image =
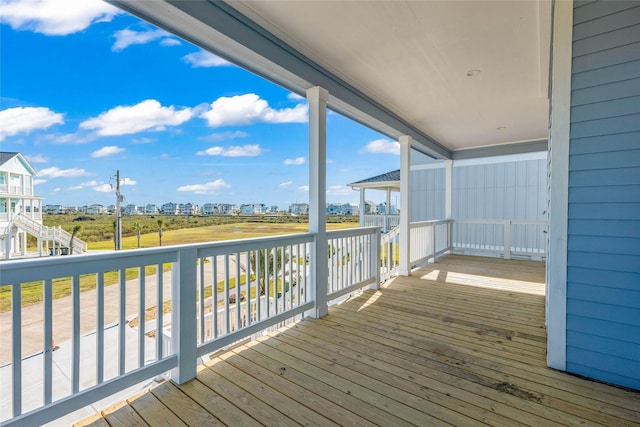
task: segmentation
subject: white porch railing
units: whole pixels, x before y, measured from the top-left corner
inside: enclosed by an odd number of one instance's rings
[[[365,214],[364,219],[364,227],[379,227],[383,234],[388,232],[400,224],[400,216],[396,214],[394,215],[381,215]]]
[[[1,263],[0,290],[11,294],[11,338],[4,345],[10,346],[10,380],[3,385],[3,398],[9,408],[1,413],[2,425],[40,425],[170,370],[175,381],[182,382],[195,376],[197,358],[272,327],[299,319],[318,305],[379,282],[379,229],[371,228],[328,232],[329,250],[334,253],[329,258],[328,290],[325,295],[316,295],[314,271],[315,234],[310,233],[264,238],[124,251],[75,257],[44,258],[10,261]],[[42,293],[42,335],[36,350],[26,350],[27,339],[23,331],[23,295],[39,286]],[[69,387],[54,382],[53,335],[70,335]],[[70,285],[69,317],[54,312],[53,297],[54,287]],[[41,359],[24,356],[41,351]],[[132,328],[129,323],[135,316],[138,323]],[[95,338],[87,338],[87,332],[94,332]],[[30,364],[40,359],[37,369]],[[34,394],[42,396],[36,403]]]
[[[23,186],[19,186],[4,184],[0,184],[0,194],[19,195],[25,195],[29,196],[33,195],[33,187]]]
[[[454,252],[471,255],[499,255],[508,260],[514,256],[527,257],[531,259],[543,259],[546,255],[546,221],[526,220],[453,220],[452,243]]]
[[[544,259],[546,255],[546,221],[526,220],[441,220],[416,222],[410,223],[410,263],[412,267],[432,261],[446,253],[456,253],[468,255],[497,256],[507,259],[514,257],[521,257],[536,260]],[[400,240],[399,229],[395,228],[381,238],[380,256],[381,260],[381,280],[385,281],[396,275],[400,258]]]

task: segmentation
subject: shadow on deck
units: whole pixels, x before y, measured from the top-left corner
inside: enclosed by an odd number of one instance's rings
[[[414,271],[412,277],[401,277],[389,282],[378,292],[368,291],[330,309],[330,314],[319,320],[309,319],[263,338],[218,355],[199,370],[197,379],[179,386],[167,381],[89,419],[78,425],[222,425],[241,426],[264,425],[376,425],[391,426],[414,425],[546,425],[635,425],[640,423],[640,394],[571,376],[546,368],[544,313],[544,263],[448,255],[432,265]]]

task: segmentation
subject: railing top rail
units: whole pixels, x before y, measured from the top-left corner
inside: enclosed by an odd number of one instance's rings
[[[410,228],[419,228],[419,227],[435,225],[444,224],[445,224],[450,222],[454,220],[446,219],[442,219],[444,220],[433,220],[425,221],[411,222],[410,224]]]
[[[468,219],[462,220],[456,219],[452,222],[462,224],[505,224],[509,223],[514,224],[539,224],[543,225],[547,223],[545,220],[529,220],[497,219]]]
[[[327,232],[327,237],[329,238],[346,237],[350,237],[364,235],[374,234],[381,227],[371,226],[370,227],[348,228],[350,229],[332,230]]]
[[[314,241],[316,233],[298,233],[288,235],[270,236],[248,239],[227,240],[223,241],[174,246],[174,248],[187,249],[191,249],[195,248],[198,252],[197,256],[202,257],[218,255],[234,252],[244,252],[249,250],[253,250],[271,248],[275,246],[283,246],[301,243],[309,243]]]
[[[161,263],[177,261],[180,251],[196,249],[199,257],[266,248],[276,246],[308,242],[312,242],[315,238],[315,233],[301,233],[292,235],[276,236],[270,236],[251,239],[244,239],[150,248],[115,251],[104,253],[85,254],[81,256],[65,257],[50,257],[30,259],[7,260],[0,263],[0,285],[6,285],[46,279],[86,274]]]

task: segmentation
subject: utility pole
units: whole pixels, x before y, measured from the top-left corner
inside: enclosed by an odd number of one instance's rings
[[[116,172],[116,223],[115,250],[121,250],[122,231],[121,216],[121,205],[122,197],[120,191],[120,173],[118,169]]]

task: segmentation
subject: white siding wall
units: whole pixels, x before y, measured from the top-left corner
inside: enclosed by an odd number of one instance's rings
[[[453,185],[452,218],[457,219],[499,219],[544,220],[546,208],[547,152],[513,156],[503,156],[491,158],[456,161],[453,167]],[[411,221],[444,219],[445,182],[444,165],[436,165],[412,166],[412,204]]]

